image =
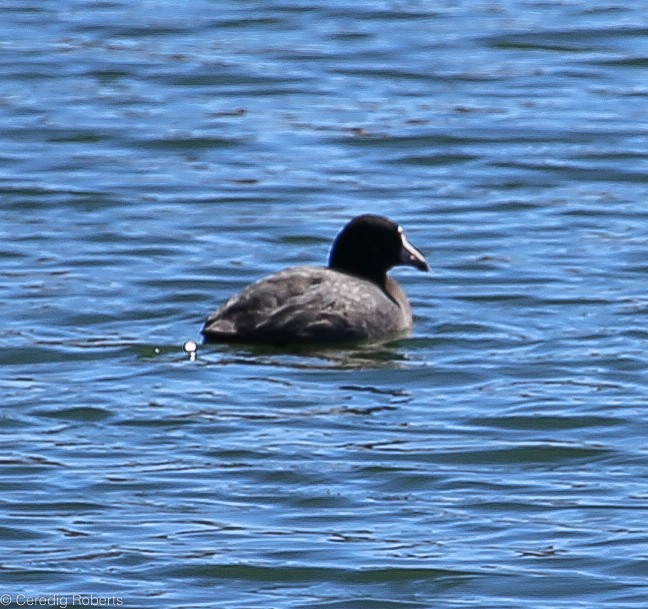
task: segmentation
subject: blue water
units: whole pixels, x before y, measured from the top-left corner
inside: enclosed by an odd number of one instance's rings
[[[2,2],[0,100],[0,377],[2,452],[0,456],[0,605],[21,606],[215,607],[244,609],[643,608],[648,602],[648,443],[646,439],[648,280],[648,6],[647,2],[498,0],[490,2],[214,2],[16,1]],[[432,265],[432,274],[395,269],[416,313],[414,334],[394,343],[364,348],[298,352],[223,346],[203,346],[192,361],[181,346],[198,334],[206,314],[250,281],[292,264],[324,264],[332,237],[349,218],[360,212],[384,213],[401,223]]]

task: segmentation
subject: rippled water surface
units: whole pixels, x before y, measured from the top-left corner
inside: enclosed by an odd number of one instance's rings
[[[104,606],[268,609],[643,608],[648,601],[647,281],[648,277],[648,5],[645,1],[329,2],[14,1],[3,2],[0,47],[0,265],[2,449],[0,456],[0,604],[17,607],[40,599],[60,607],[103,601]],[[351,216],[366,211],[393,216],[426,254],[434,273],[395,270],[415,309],[416,327],[412,337],[372,348],[296,352],[221,346],[202,347],[194,362],[181,350],[212,309],[248,282],[288,265],[324,263],[332,237]]]

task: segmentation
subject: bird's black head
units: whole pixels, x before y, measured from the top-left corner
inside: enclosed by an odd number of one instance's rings
[[[402,227],[382,216],[367,214],[354,217],[339,233],[333,243],[329,258],[329,268],[371,280],[379,285],[384,286],[387,271],[395,265],[409,265],[423,271],[428,271],[428,265],[422,253],[409,242]]]

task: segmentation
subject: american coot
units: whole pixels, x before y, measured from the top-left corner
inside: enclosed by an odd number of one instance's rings
[[[422,253],[408,242],[403,228],[385,217],[367,214],[353,218],[336,237],[330,252],[328,267],[300,266],[278,272],[249,285],[209,316],[201,331],[206,342],[240,342],[273,344],[306,343],[320,344],[353,341],[378,341],[407,333],[412,327],[411,308],[406,296],[396,281],[386,273],[394,265],[408,265],[427,272],[428,266]]]

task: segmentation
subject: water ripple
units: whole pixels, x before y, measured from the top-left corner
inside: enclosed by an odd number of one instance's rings
[[[337,2],[153,3],[64,1],[52,5],[6,1],[0,54],[6,79],[0,98],[0,195],[2,202],[0,281],[3,453],[0,463],[2,594],[71,599],[77,593],[120,599],[126,607],[199,606],[296,608],[552,607],[637,607],[645,604],[646,480],[645,444],[646,246],[645,27],[641,4],[521,2],[385,5],[369,0],[346,6]],[[209,311],[251,281],[287,265],[324,264],[332,238],[349,216],[368,211],[394,216],[426,254],[433,270],[428,276],[393,270],[414,304],[414,336],[385,345],[351,349],[291,350],[215,345],[184,352]]]

